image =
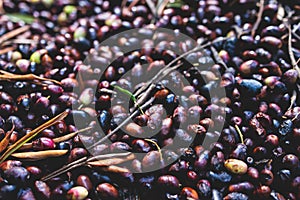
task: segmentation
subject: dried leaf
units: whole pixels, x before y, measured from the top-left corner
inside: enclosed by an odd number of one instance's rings
[[[103,171],[114,173],[130,173],[130,171],[126,168],[121,167],[113,165],[105,167],[103,167],[99,168]]]
[[[40,160],[52,157],[57,157],[65,155],[68,151],[69,150],[45,150],[41,151],[33,152],[28,152],[14,153],[10,156],[12,156],[19,159],[24,159],[28,161],[33,161]]]
[[[8,146],[11,135],[12,134],[15,127],[13,123],[12,129],[6,133],[5,137],[1,140],[0,145],[0,152],[4,151],[7,147]]]
[[[131,154],[126,157],[122,158],[112,158],[101,160],[90,162],[87,163],[88,165],[101,167],[103,166],[107,166],[120,164],[130,160],[133,160],[135,158],[134,154]]]
[[[14,50],[16,48],[12,47],[8,47],[0,50],[0,55],[5,54],[9,52]]]
[[[74,132],[72,133],[70,133],[66,135],[56,138],[53,139],[54,142],[57,143],[69,140],[70,139],[77,135],[79,133],[84,132],[91,129],[93,127],[88,127]]]
[[[0,158],[0,164],[12,154],[19,149],[26,143],[32,139],[39,133],[45,129],[55,124],[59,121],[64,119],[68,114],[69,112],[67,111],[65,111],[45,123],[36,128],[27,134],[12,145],[4,152]]]
[[[24,26],[13,30],[5,34],[0,37],[0,44],[1,44],[6,41],[28,30],[29,30],[30,26],[26,25],[28,26]]]
[[[34,74],[26,74],[22,75],[10,73],[3,70],[0,70],[0,80],[11,81],[18,81],[22,80],[27,81],[32,81],[36,80],[41,81],[47,81],[52,82],[56,84],[61,85],[61,83],[60,82],[53,79],[51,79],[40,77]]]

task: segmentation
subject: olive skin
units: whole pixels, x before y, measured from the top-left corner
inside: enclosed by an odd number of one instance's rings
[[[119,195],[119,193],[115,186],[112,185],[108,183],[103,183],[99,184],[96,188],[96,191],[100,198],[104,200],[109,200],[118,199]]]

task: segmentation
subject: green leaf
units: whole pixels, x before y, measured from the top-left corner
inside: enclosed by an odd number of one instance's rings
[[[137,104],[137,100],[135,96],[128,90],[124,89],[119,86],[115,85],[112,85],[114,88],[123,93],[129,96],[130,98],[134,103],[135,104]],[[137,106],[142,114],[144,114],[143,110],[141,109],[139,105],[137,105]]]
[[[35,18],[33,16],[25,14],[15,13],[7,13],[5,14],[12,22],[16,22],[23,21],[28,24],[32,24],[34,22]]]
[[[181,0],[175,0],[175,1],[171,3],[167,3],[169,4],[165,7],[170,8],[181,8],[184,4],[185,3]]]

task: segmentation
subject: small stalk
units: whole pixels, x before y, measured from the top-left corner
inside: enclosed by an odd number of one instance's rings
[[[158,144],[154,141],[150,139],[143,139],[146,141],[153,143],[156,147],[159,153],[160,157],[160,160],[162,164],[163,160],[161,149]]]
[[[84,132],[88,130],[92,129],[92,127],[86,127],[88,128],[81,129],[77,131],[73,132],[63,136],[55,138],[53,138],[53,142],[58,143],[66,141],[74,137],[79,133]],[[31,149],[32,147],[32,143],[27,143],[23,145],[20,149],[20,150],[24,150]]]
[[[41,179],[42,181],[46,181],[50,179],[60,175],[78,167],[86,165],[88,165],[89,162],[100,161],[104,159],[110,159],[122,157],[128,157],[128,156],[133,153],[127,152],[129,153],[123,153],[109,154],[94,156],[89,158],[85,157],[81,158],[66,165],[57,170],[46,176]]]
[[[257,29],[258,29],[259,26],[261,22],[263,14],[264,8],[264,0],[260,0],[259,5],[259,10],[257,15],[257,19],[254,25],[253,26],[251,33],[251,36],[254,37]]]
[[[144,112],[143,111],[137,102],[136,97],[132,94],[134,93],[132,93],[128,90],[124,89],[119,86],[115,85],[112,85],[112,87],[113,87],[122,93],[128,95],[133,102],[134,102],[134,106],[137,106],[142,114],[144,115]]]
[[[242,133],[239,127],[237,127],[239,126],[235,124],[235,128],[237,131],[239,135],[240,139],[242,143],[243,145],[244,143],[244,138]]]

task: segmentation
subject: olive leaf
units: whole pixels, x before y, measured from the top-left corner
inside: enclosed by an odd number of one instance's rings
[[[67,111],[65,111],[50,120],[43,124],[31,131],[16,142],[12,145],[4,152],[0,158],[0,163],[1,163],[5,160],[12,154],[19,149],[26,143],[32,139],[39,133],[45,129],[55,124],[59,121],[63,119],[67,116],[69,112]]]
[[[68,151],[69,150],[42,150],[44,151],[30,152],[26,152],[14,153],[10,156],[12,156],[19,159],[23,159],[27,161],[35,161],[44,159],[53,157],[57,157],[65,155]]]
[[[10,21],[15,22],[23,21],[24,22],[28,24],[32,24],[34,22],[35,18],[33,16],[25,14],[17,13],[7,13],[4,15],[8,17]]]
[[[181,0],[175,0],[174,2],[168,3],[166,7],[169,8],[181,8],[185,3]]]
[[[112,87],[113,87],[124,94],[128,95],[132,101],[133,101],[135,105],[137,105],[137,106],[142,114],[144,114],[144,113],[140,106],[138,105],[140,104],[137,104],[137,100],[133,93],[132,93],[128,90],[124,89],[121,87],[116,85],[112,85]]]

